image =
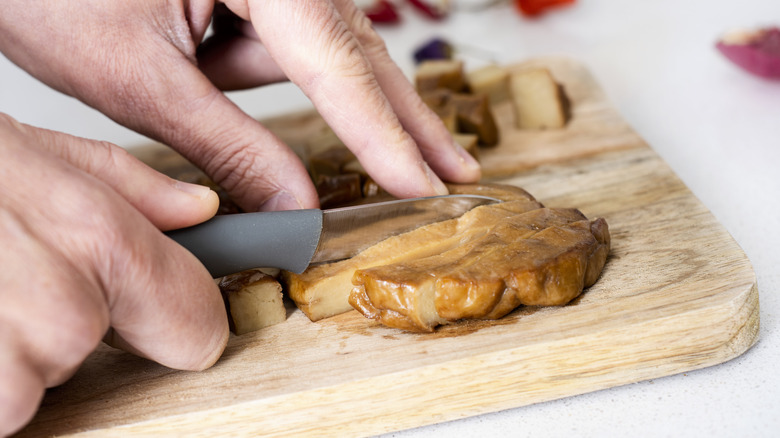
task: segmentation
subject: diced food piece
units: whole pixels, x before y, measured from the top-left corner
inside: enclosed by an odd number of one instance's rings
[[[362,195],[362,191],[361,176],[355,172],[330,176],[324,175],[319,177],[316,186],[321,206],[321,208],[331,208],[361,199]]]
[[[543,129],[562,128],[566,122],[565,98],[562,90],[546,68],[536,68],[514,73],[510,76],[510,88],[515,114],[516,127],[520,129]]]
[[[431,60],[422,62],[418,67],[415,78],[417,90],[422,93],[440,88],[445,88],[457,92],[462,91],[466,85],[465,76],[463,70],[463,62],[459,60]]]
[[[766,78],[775,79],[780,78],[780,28],[775,27],[754,31],[733,31],[726,34],[717,44],[718,50],[727,58],[740,67],[749,72]]]
[[[459,127],[457,109],[454,105],[449,104],[436,107],[432,107],[433,111],[437,114],[442,121],[446,128],[451,132],[457,132]]]
[[[488,96],[489,102],[492,105],[504,102],[509,98],[509,74],[508,70],[496,65],[490,65],[471,71],[467,73],[467,81],[468,87],[473,94],[484,94]]]
[[[494,146],[498,144],[499,138],[499,132],[486,95],[474,95],[458,93],[453,93],[450,99],[451,104],[455,106],[457,115],[458,125],[458,132],[471,133],[478,135],[479,144],[485,146]]]
[[[522,189],[510,186],[485,184],[473,185],[449,185],[450,193],[470,193],[493,197],[507,201],[514,201],[497,204],[502,207],[481,212],[479,207],[466,213],[460,218],[427,225],[411,232],[391,237],[365,250],[352,258],[337,262],[311,266],[300,275],[283,270],[282,278],[289,296],[311,320],[315,321],[348,311],[353,309],[348,300],[352,284],[352,278],[356,270],[423,258],[457,247],[468,236],[477,236],[486,233],[488,228],[482,225],[482,221],[488,216],[505,216],[540,208],[541,204],[534,200],[532,196]]]
[[[249,270],[229,275],[220,280],[219,285],[228,313],[230,328],[235,334],[240,335],[254,331],[282,322],[286,320],[286,309],[284,305],[281,285],[273,277],[258,270]]]
[[[422,100],[438,114],[452,132],[471,134],[477,134],[480,146],[495,146],[499,140],[499,131],[486,95],[478,94],[455,93],[450,90],[439,88],[421,94]],[[449,124],[454,123],[451,119],[454,115],[456,126],[454,130]]]
[[[454,92],[452,90],[445,88],[435,88],[437,89],[428,90],[420,93],[420,96],[424,103],[433,109],[443,107],[449,104],[451,97]]]
[[[357,160],[354,155],[346,146],[340,145],[336,145],[328,148],[320,150],[308,156],[308,167],[312,177],[315,181],[322,175],[330,176],[339,175],[342,171],[343,166],[352,161]]]
[[[421,94],[422,101],[435,112],[443,122],[446,128],[451,132],[457,132],[458,128],[457,109],[451,102],[452,91],[444,88],[440,88],[428,91]]]
[[[364,198],[371,198],[386,194],[386,193],[372,178],[368,177],[364,181],[362,188],[362,193]]]

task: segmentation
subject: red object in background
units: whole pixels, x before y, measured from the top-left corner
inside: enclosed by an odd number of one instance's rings
[[[364,9],[363,11],[372,22],[379,23],[396,23],[400,21],[400,18],[396,10],[394,5],[386,0],[378,0],[371,6]]]
[[[430,19],[438,20],[443,18],[448,14],[448,9],[445,2],[440,0],[408,0],[409,3],[420,11]]]
[[[727,34],[717,42],[716,47],[728,59],[748,72],[770,79],[780,79],[780,28],[772,27],[753,31],[735,31]]]
[[[575,3],[576,0],[515,0],[515,3],[518,8],[524,15],[533,16],[537,16],[551,8]]]

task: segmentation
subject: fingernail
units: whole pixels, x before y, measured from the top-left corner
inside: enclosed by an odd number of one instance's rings
[[[481,166],[477,160],[461,145],[456,141],[452,141],[456,152],[460,158],[461,165],[469,170],[474,171],[481,171]]]
[[[189,183],[178,180],[174,182],[174,188],[180,191],[196,197],[199,199],[204,199],[208,197],[212,191],[209,187],[197,184]]]
[[[432,170],[427,163],[423,163],[424,169],[428,180],[435,192],[439,195],[445,195],[450,194],[446,186],[438,177]]]
[[[293,196],[290,193],[282,191],[273,196],[265,201],[260,208],[261,211],[276,211],[287,210],[302,209],[303,205]]]

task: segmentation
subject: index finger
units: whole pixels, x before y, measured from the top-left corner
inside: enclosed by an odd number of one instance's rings
[[[381,87],[361,44],[332,2],[328,0],[303,1],[249,0],[249,12],[251,20],[272,56],[285,73],[311,100],[325,120],[358,158],[368,173],[391,194],[401,197],[427,196],[447,193],[447,189],[425,161],[414,139],[405,129]]]

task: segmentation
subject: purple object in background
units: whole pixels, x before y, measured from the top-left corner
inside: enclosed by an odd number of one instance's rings
[[[780,79],[780,28],[774,27],[752,31],[735,31],[727,33],[716,45],[717,49],[727,58],[740,67],[756,75],[771,79]]]
[[[419,47],[414,53],[415,64],[416,62],[418,64],[426,60],[447,59],[451,59],[453,53],[453,49],[450,43],[440,38],[435,38]]]

